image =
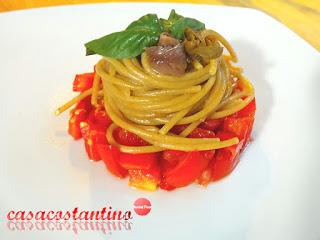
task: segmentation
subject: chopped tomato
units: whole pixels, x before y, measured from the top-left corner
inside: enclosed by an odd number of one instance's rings
[[[106,137],[105,127],[91,123],[92,122],[81,122],[80,127],[82,135],[83,139],[84,137],[86,151],[88,155],[89,159],[93,160],[97,160],[96,161],[101,159],[100,155],[98,151],[98,144],[108,144]]]
[[[114,137],[117,142],[123,145],[130,146],[145,146],[150,145],[146,141],[142,139],[138,136],[137,135],[126,130],[121,128],[117,128],[114,132]]]
[[[128,173],[126,169],[122,168],[119,163],[120,152],[118,148],[114,146],[106,144],[98,144],[97,146],[98,152],[100,156],[105,164],[107,168],[111,173],[117,177],[122,178],[126,177]]]
[[[196,181],[198,184],[205,186],[208,185],[211,180],[211,169],[209,166],[208,168],[204,170],[200,176]]]
[[[74,109],[70,111],[70,116],[68,128],[68,133],[76,140],[81,138],[82,136],[81,132],[80,125],[81,122],[86,120],[92,107],[90,101],[90,97],[86,97],[78,103]]]
[[[109,126],[112,122],[112,121],[108,115],[105,111],[105,110],[100,108],[96,108],[92,110],[88,116],[87,121],[91,125],[95,125],[101,129],[103,129],[105,132]]]
[[[95,119],[94,121],[98,124],[100,124],[106,126],[106,128],[110,126],[108,125],[111,125],[112,121],[111,119],[104,109],[98,108],[97,107],[94,111],[94,119]]]
[[[150,169],[158,165],[158,158],[159,154],[157,153],[149,153],[135,154],[125,153],[121,152],[120,154],[119,163],[123,168],[128,169]]]
[[[157,166],[156,168],[146,169],[148,170],[142,169],[132,169],[128,170],[129,176],[129,185],[137,188],[146,190],[150,191],[154,191],[157,187],[160,182],[160,170]]]
[[[206,129],[199,128],[195,128],[188,136],[188,137],[193,138],[214,138],[216,137],[214,132]]]
[[[73,91],[77,92],[81,92],[86,90],[92,87],[93,83],[93,81],[95,73],[85,73],[81,74],[77,74],[75,77],[73,84]]]
[[[170,132],[175,133],[173,134],[179,135],[183,130],[187,128],[188,125],[186,124],[182,124],[184,125],[175,125],[175,126],[171,128]]]
[[[249,104],[238,112],[234,114],[237,117],[254,117],[256,109],[256,103],[254,98]]]
[[[184,158],[180,160],[178,164],[173,168],[168,170],[164,173],[163,184],[167,184],[174,187],[182,187],[187,185],[191,183],[197,179],[201,174],[204,169],[206,168],[209,161],[208,159],[204,158],[202,154],[201,155],[199,151],[194,151],[192,152],[187,152],[187,153]]]
[[[173,186],[164,181],[162,181],[159,183],[159,187],[164,190],[169,191],[171,191],[177,188]]]
[[[69,134],[76,140],[81,138],[82,136],[80,128],[80,123],[85,120],[86,120],[88,114],[86,110],[82,109],[75,109],[72,113],[69,120],[68,131]]]
[[[186,154],[186,152],[177,150],[164,150],[162,154],[162,157],[163,159],[171,164],[177,164],[179,160],[179,159],[183,158]]]
[[[243,149],[246,147],[250,138],[253,126],[254,120],[255,111],[256,109],[255,100],[252,100],[247,106],[240,111],[224,119],[223,130],[231,132],[237,135],[237,136],[240,140],[244,140]]]
[[[226,176],[232,172],[232,171],[238,163],[239,161],[239,154],[241,149],[243,145],[244,140],[243,140],[239,142],[239,143],[232,146],[220,149],[217,150],[214,159],[212,160],[211,173],[211,179],[212,181],[216,181]],[[237,136],[233,133],[222,131],[217,133],[217,136],[222,140],[226,140],[232,138]]]
[[[175,187],[171,185],[165,181],[165,176],[164,176],[169,170],[174,168],[177,164],[182,156],[183,159],[183,157],[186,153],[187,152],[180,151],[178,152],[185,153],[177,158],[175,158],[175,162],[170,160],[168,161],[164,159],[162,159],[161,160],[159,166],[160,164],[161,176],[161,181],[159,185],[160,188],[164,190],[169,191],[173,190],[177,187]],[[165,150],[167,151],[171,151],[171,150]],[[161,157],[163,158],[163,156]]]
[[[210,130],[199,128],[197,128],[193,130],[191,134],[188,135],[188,137],[193,138],[215,138],[216,136],[214,132]],[[200,151],[200,155],[201,153],[203,157],[209,160],[211,160],[213,158],[215,151],[216,150],[208,150],[204,151]]]
[[[201,128],[206,129],[211,131],[215,131],[221,128],[223,124],[223,118],[219,118],[221,119],[207,119],[198,126]]]
[[[226,131],[234,133],[240,140],[245,139],[248,135],[248,133],[249,129],[253,122],[253,118],[251,117],[226,117],[224,121],[224,124],[223,129]]]

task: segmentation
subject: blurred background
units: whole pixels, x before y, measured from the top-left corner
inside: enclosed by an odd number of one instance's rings
[[[102,0],[0,0],[0,12],[5,12],[23,9],[35,8],[42,7],[75,4],[111,2],[176,2],[187,3],[210,4],[220,5],[237,6],[253,8],[263,11],[273,17],[287,26],[303,38],[319,51],[320,51],[320,0],[177,0],[173,1],[167,0],[152,0],[146,1],[142,0],[138,1],[122,0],[118,1]]]

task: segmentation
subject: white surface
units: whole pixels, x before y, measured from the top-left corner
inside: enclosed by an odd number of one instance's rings
[[[31,10],[0,14],[0,81],[1,85],[0,104],[0,179],[1,239],[135,239],[228,239],[265,240],[283,239],[298,240],[303,239],[320,240],[320,188],[320,156],[319,152],[320,94],[320,58],[319,53],[287,28],[261,12],[247,9],[198,5],[158,4],[101,4]],[[98,57],[85,57],[83,44],[89,40],[122,29],[132,21],[144,14],[152,12],[166,18],[173,7],[180,14],[196,18],[206,23],[207,28],[213,28],[225,36],[231,42],[239,56],[240,63],[256,88],[257,112],[253,142],[242,157],[241,162],[231,176],[215,184],[210,184],[207,189],[194,185],[168,193],[160,190],[151,194],[131,189],[127,185],[127,181],[119,181],[108,174],[102,163],[91,163],[87,160],[82,142],[75,142],[66,134],[67,114],[57,118],[53,114],[54,109],[71,96],[71,83],[75,74],[90,71]],[[77,206],[83,209],[97,210],[105,205],[120,209],[132,209],[132,202],[139,197],[148,197],[153,205],[151,213],[145,217],[134,215],[132,231],[114,231],[105,235],[98,231],[80,231],[77,235],[70,231],[9,230],[6,225],[6,215],[9,210],[68,210]]]

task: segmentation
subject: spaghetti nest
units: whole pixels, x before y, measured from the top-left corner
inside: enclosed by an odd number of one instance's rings
[[[96,106],[101,102],[113,122],[107,131],[106,136],[110,144],[118,147],[122,152],[137,153],[157,152],[166,149],[170,149],[186,151],[205,150],[224,148],[239,143],[238,138],[233,138],[222,141],[218,138],[186,138],[199,124],[207,119],[219,119],[238,112],[254,99],[254,90],[251,84],[242,74],[242,69],[231,64],[237,62],[237,58],[230,44],[219,34],[210,30],[210,34],[229,51],[229,55],[222,55],[218,58],[210,60],[207,65],[203,65],[198,62],[194,65],[194,70],[188,72],[181,76],[173,76],[158,74],[150,65],[146,53],[142,54],[140,58],[122,59],[116,59],[107,57],[103,58],[97,63],[95,76],[92,88],[85,91],[57,110],[58,114],[85,97],[91,95],[91,103]],[[118,143],[113,136],[113,132],[118,126],[137,135],[149,143],[149,146],[125,146]],[[176,125],[188,124],[188,126],[177,136],[169,131]]]

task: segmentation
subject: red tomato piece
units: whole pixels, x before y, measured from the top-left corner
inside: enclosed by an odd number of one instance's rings
[[[214,132],[206,129],[199,128],[195,128],[188,136],[188,137],[193,138],[215,138],[216,136]]]
[[[246,138],[248,134],[249,128],[253,123],[253,118],[251,117],[226,117],[224,121],[224,125],[223,127],[224,131],[232,132],[233,133],[241,140]]]
[[[194,151],[192,152],[188,152],[183,159],[182,158],[179,162],[174,168],[170,169],[166,172],[164,174],[163,184],[167,184],[174,187],[182,187],[187,185],[191,183],[197,179],[201,174],[204,169],[206,168],[209,161],[208,159],[204,158],[202,154],[201,155],[199,151]]]
[[[150,169],[156,167],[158,163],[158,158],[159,154],[157,153],[151,153],[133,154],[120,152],[119,164],[124,168],[127,169]]]
[[[249,104],[238,112],[233,115],[236,117],[254,117],[256,109],[256,102],[254,98]]]
[[[160,182],[160,170],[157,166],[156,168],[147,169],[132,169],[128,170],[129,176],[129,185],[137,188],[146,190],[150,191],[154,191],[157,187]]]
[[[149,145],[149,143],[145,141],[135,134],[130,132],[126,130],[121,128],[117,128],[114,132],[114,137],[116,141],[120,144],[128,146],[145,146]]]
[[[242,150],[246,147],[249,141],[251,134],[253,126],[254,121],[254,117],[256,108],[255,99],[253,99],[247,106],[240,111],[236,113],[231,116],[225,118],[223,126],[223,130],[231,132],[235,134],[236,134],[239,139],[244,139],[244,142]]]
[[[96,108],[92,110],[88,116],[87,121],[91,126],[95,126],[100,129],[106,131],[112,122],[112,121],[104,109],[98,108]]]
[[[215,138],[216,136],[214,132],[210,130],[199,128],[197,128],[193,130],[191,134],[188,135],[188,137],[193,138]],[[200,155],[201,153],[205,159],[211,160],[213,158],[215,151],[216,150],[207,150],[205,151],[200,151]]]
[[[184,158],[183,157],[186,153],[187,152],[178,151],[184,153],[183,155],[178,158],[175,158],[175,162],[171,161],[172,160],[168,161],[164,159],[160,159],[163,161],[160,161],[161,179],[161,183],[160,181],[159,187],[164,190],[168,191],[175,190],[173,189],[177,188],[167,183],[164,176],[165,174],[176,166],[178,162],[180,157]],[[165,150],[168,151],[175,151],[173,150]]]
[[[205,186],[208,185],[211,180],[211,168],[209,167],[207,168],[203,171],[201,175],[196,181],[198,184]]]
[[[168,191],[172,191],[173,190],[177,188],[173,186],[168,184],[167,182],[163,181],[162,180],[159,184],[159,187],[164,190]]]
[[[85,121],[87,118],[92,108],[92,106],[90,102],[90,97],[87,97],[83,99],[76,105],[76,107],[70,111],[70,116],[68,128],[68,133],[76,140],[81,138],[82,136],[80,126],[81,122]]]
[[[128,173],[128,171],[120,166],[119,162],[120,152],[118,148],[114,146],[106,144],[98,144],[97,146],[99,154],[101,157],[107,168],[111,173],[117,177],[122,178],[126,177]]]
[[[244,140],[243,140],[239,142],[239,143],[232,146],[220,149],[217,150],[214,159],[212,160],[211,173],[211,179],[212,181],[216,181],[226,176],[232,172],[232,171],[238,163],[239,161],[239,154],[244,142]],[[222,140],[226,140],[232,138],[237,136],[233,133],[222,131],[217,133],[217,136]]]
[[[106,128],[100,125],[96,125],[89,122],[81,122],[80,127],[82,135],[83,139],[84,137],[86,151],[88,155],[89,159],[94,160],[96,161],[101,159],[100,155],[98,151],[98,144],[108,144],[106,137]]]
[[[100,124],[104,126],[109,127],[111,125],[112,121],[111,119],[104,109],[98,108],[97,107],[94,111],[93,116],[94,114],[94,121],[98,124]]]
[[[69,134],[76,140],[81,138],[82,136],[81,132],[80,125],[81,122],[86,120],[88,114],[86,110],[82,109],[75,109],[72,113],[69,120],[68,131]]]
[[[162,156],[163,160],[164,160],[170,163],[171,164],[177,164],[179,160],[179,159],[183,158],[186,154],[186,152],[177,150],[164,150],[162,154]]]
[[[93,83],[93,81],[95,73],[84,73],[82,74],[77,74],[73,82],[73,91],[77,92],[81,92],[86,90],[92,87]]]
[[[219,118],[221,119],[207,119],[198,126],[201,128],[206,129],[211,131],[215,131],[220,129],[222,127],[223,123],[223,118]]]
[[[179,135],[183,130],[187,128],[188,125],[186,124],[182,124],[184,125],[176,125],[170,129],[170,132],[175,133],[173,134]]]

